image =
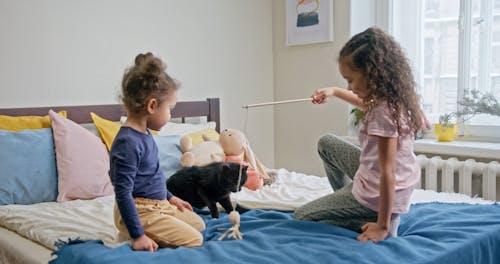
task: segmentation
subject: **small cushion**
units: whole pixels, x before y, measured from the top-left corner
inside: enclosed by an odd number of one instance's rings
[[[185,135],[191,133],[196,132],[210,128],[215,129],[216,127],[216,122],[211,121],[204,123],[177,123],[175,119],[168,121],[160,130],[156,133],[161,136],[180,135]],[[122,116],[119,121],[123,124],[127,120],[127,116]]]
[[[50,123],[50,119],[48,115],[44,116],[10,116],[0,115],[0,129],[4,130],[13,131],[18,131],[26,129],[34,129],[49,128],[51,127]],[[66,111],[57,112],[62,116],[66,118],[67,114]]]
[[[98,130],[102,140],[105,144],[108,151],[110,150],[113,142],[121,126],[121,124],[120,123],[111,121],[103,118],[92,112],[90,114],[93,121]]]
[[[113,194],[113,188],[108,174],[109,168],[109,155],[105,146],[98,137],[86,129],[72,121],[61,117],[52,111],[48,111],[52,122],[53,132],[57,160],[58,180],[58,194],[57,201],[60,202],[77,199],[90,199]]]
[[[219,134],[215,129],[209,128],[204,130],[203,130],[187,134],[192,140],[192,145],[193,147],[199,144],[204,141],[202,137],[203,133],[204,134],[212,141],[218,141],[219,139]]]
[[[196,124],[184,123],[179,123],[169,122],[162,127],[158,133],[158,135],[164,136],[169,135],[183,135],[200,131],[205,130],[210,128],[215,129],[216,125],[216,123],[211,121],[212,122]]]
[[[109,152],[113,143],[114,139],[118,133],[120,129],[121,125],[125,121],[115,122],[111,121],[103,118],[92,112],[90,114],[93,121],[97,129],[98,130],[102,140],[105,144],[107,148],[108,152]],[[152,135],[158,135],[157,131],[151,130]]]
[[[0,205],[13,204],[30,204],[44,202],[55,201],[57,194],[57,179],[56,160],[53,140],[52,129],[48,128],[25,131],[15,132],[0,130],[0,167],[2,171],[0,174]]]
[[[182,154],[179,143],[180,139],[180,135],[172,135],[170,136],[154,136],[154,139],[158,147],[158,156],[160,164],[160,168],[168,180],[168,178],[172,175],[178,170],[182,168],[180,161]]]

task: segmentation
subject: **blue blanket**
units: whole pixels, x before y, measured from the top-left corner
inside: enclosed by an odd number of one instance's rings
[[[204,215],[207,227],[204,233],[205,242],[203,246],[195,248],[160,249],[155,253],[133,251],[128,244],[111,250],[98,241],[72,242],[61,246],[60,250],[56,251],[57,258],[49,263],[61,263],[203,263],[329,263],[500,263],[500,205],[483,205],[430,203],[413,205],[409,213],[402,216],[397,238],[391,238],[376,244],[371,242],[361,243],[356,240],[357,233],[343,228],[314,222],[294,221],[291,212],[281,212],[269,210],[252,210],[241,215],[241,230],[244,234],[244,240],[217,240],[224,230],[220,229],[230,227],[227,215],[222,215],[221,219],[212,219]]]

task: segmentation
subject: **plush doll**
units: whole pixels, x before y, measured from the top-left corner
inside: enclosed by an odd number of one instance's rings
[[[211,141],[207,135],[202,135],[204,141],[196,146],[192,147],[192,139],[186,135],[180,138],[180,146],[183,153],[181,157],[181,163],[184,167],[199,166],[204,166],[214,162],[237,162],[248,166],[247,173],[248,178],[244,186],[252,190],[256,190],[260,188],[265,184],[270,184],[274,181],[266,172],[265,168],[255,156],[245,136],[241,131],[234,129],[224,129],[221,133],[218,141]]]
[[[217,141],[212,141],[205,135],[202,136],[204,141],[201,143],[193,147],[192,144],[192,139],[187,135],[180,138],[180,146],[183,153],[181,157],[181,163],[184,167],[199,166],[204,166],[209,164],[213,162],[220,162],[224,161],[225,156],[224,151],[221,146]]]
[[[224,152],[225,156],[224,162],[238,162],[248,166],[247,173],[248,178],[244,186],[252,190],[256,190],[262,187],[264,183],[270,180],[270,176],[266,172],[264,167],[255,156],[249,145],[248,141],[241,131],[234,129],[224,129],[220,134],[219,142]]]

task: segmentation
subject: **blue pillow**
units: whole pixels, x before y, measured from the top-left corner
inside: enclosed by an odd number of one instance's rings
[[[24,130],[17,132],[12,132],[0,129],[0,205],[15,204],[30,204],[42,202],[54,201],[57,196],[57,178],[56,159],[53,140],[52,129],[49,128],[33,130]]]
[[[182,168],[180,161],[182,154],[179,143],[180,139],[180,135],[171,135],[169,136],[153,136],[156,143],[158,147],[158,156],[160,164],[160,168],[164,174],[167,179],[172,175],[178,170]]]

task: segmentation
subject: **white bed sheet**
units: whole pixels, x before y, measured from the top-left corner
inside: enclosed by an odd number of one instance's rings
[[[272,185],[264,187],[255,191],[243,187],[241,192],[231,194],[231,198],[233,202],[247,209],[260,209],[293,210],[302,205],[308,202],[328,194],[334,193],[327,178],[295,172],[290,172],[285,169],[270,170],[270,173],[277,173],[277,181]],[[416,189],[410,199],[411,204],[434,202],[484,204],[490,204],[495,202],[477,198],[473,198],[464,194],[435,192],[436,191]]]
[[[326,177],[321,177],[294,172],[290,172],[283,168],[276,170],[268,170],[268,174],[276,174],[276,181],[271,185],[266,185],[255,191],[243,187],[241,192],[231,194],[232,201],[245,208],[252,209],[258,209],[292,210],[308,202],[333,192]]]
[[[71,239],[92,240],[102,240],[106,246],[115,247],[129,242],[119,236],[114,224],[113,219],[114,196],[108,196],[89,200],[78,200],[61,203],[52,202],[29,205],[12,205],[0,206],[0,226],[14,231],[18,234],[44,246],[52,250],[56,249],[55,242]],[[253,209],[263,209],[292,210],[308,202],[332,192],[330,185],[327,178],[291,172],[284,169],[274,170],[277,175],[277,180],[273,185],[254,191],[244,188],[241,192],[232,195],[233,201],[246,208]],[[435,202],[485,204],[489,204],[494,202],[476,198],[472,198],[462,194],[438,193],[433,191],[415,190],[411,198],[411,204],[420,203]],[[3,239],[3,234],[0,243],[0,252],[9,250],[13,247],[21,249],[26,243],[8,245],[9,239]],[[15,251],[24,255],[24,251]]]

